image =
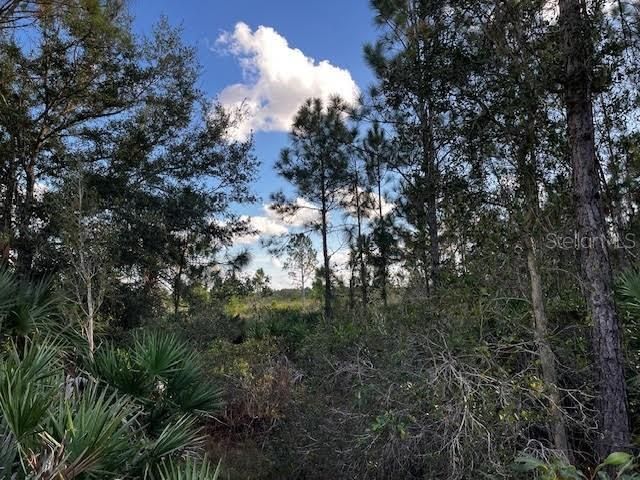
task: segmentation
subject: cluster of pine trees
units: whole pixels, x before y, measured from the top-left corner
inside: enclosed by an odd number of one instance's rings
[[[336,98],[324,106],[319,99],[311,99],[298,111],[290,135],[290,147],[283,150],[275,169],[296,188],[296,194],[316,206],[319,216],[309,226],[318,231],[322,240],[324,317],[334,317],[335,289],[329,234],[335,227],[335,210],[345,210],[354,221],[348,232],[351,248],[349,291],[353,308],[355,289],[364,308],[387,303],[391,271],[399,267],[403,275],[395,284],[424,298],[444,298],[453,283],[475,282],[515,298],[524,295],[531,307],[534,339],[544,382],[550,389],[552,439],[557,450],[572,458],[564,420],[560,412],[557,362],[549,339],[557,325],[550,325],[547,301],[564,296],[584,297],[584,312],[592,324],[592,353],[597,372],[598,420],[596,442],[599,456],[631,447],[622,343],[622,328],[614,297],[614,274],[630,269],[637,258],[639,163],[637,153],[638,92],[637,87],[638,10],[635,4],[625,2],[541,1],[481,1],[376,0],[371,3],[381,37],[363,49],[376,78],[376,83],[355,109]],[[276,193],[276,206],[284,215],[305,207]],[[394,203],[391,213],[382,211],[386,202]]]

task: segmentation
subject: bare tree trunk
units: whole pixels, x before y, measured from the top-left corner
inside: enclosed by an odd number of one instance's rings
[[[561,400],[557,386],[558,382],[555,357],[548,339],[548,324],[543,295],[542,282],[538,271],[536,245],[534,239],[529,238],[527,248],[527,262],[531,285],[531,298],[535,324],[534,333],[537,349],[540,359],[544,383],[549,392],[551,419],[552,423],[551,428],[555,447],[564,454],[567,459],[572,460],[569,448],[566,429],[560,408]]]
[[[353,310],[355,305],[355,283],[354,268],[351,268],[350,276],[349,281],[349,290],[348,288],[349,293],[348,297],[349,299],[348,306],[349,310]]]
[[[322,234],[324,269],[325,288],[324,289],[324,312],[326,320],[330,320],[332,317],[332,298],[331,283],[330,260],[328,249],[327,221],[325,209],[323,205],[322,212]]]
[[[324,272],[325,287],[324,290],[324,313],[326,321],[332,319],[332,298],[331,283],[330,256],[328,250],[328,229],[327,220],[326,191],[323,179],[322,190],[321,222],[322,248],[323,252]]]
[[[16,164],[15,160],[7,160],[8,166],[4,181],[5,191],[5,195],[2,210],[2,231],[0,235],[1,255],[1,263],[8,264],[10,259],[11,246],[13,235],[13,216],[14,204],[16,197],[16,187],[17,183],[16,176]]]
[[[301,289],[302,307],[304,311],[305,309],[305,278],[304,265],[305,264],[301,263]]]
[[[436,151],[433,138],[433,121],[429,102],[427,101],[425,105],[423,114],[421,119],[422,123],[422,134],[423,164],[422,168],[425,176],[425,185],[426,189],[424,206],[425,210],[427,226],[427,231],[429,235],[429,254],[431,262],[431,286],[434,292],[438,289],[438,285],[440,277],[440,240],[438,236],[438,196],[437,192],[439,180],[438,177],[438,169],[436,163]]]
[[[601,168],[602,181],[605,188],[605,196],[604,200],[606,208],[606,212],[611,218],[615,231],[614,235],[617,243],[616,247],[618,266],[622,271],[631,268],[631,262],[624,244],[625,234],[623,208],[623,197],[621,193],[621,184],[620,173],[616,165],[622,165],[622,162],[614,150],[614,142],[611,131],[612,127],[612,120],[608,112],[608,107],[605,102],[604,98],[601,94],[599,101],[603,117],[604,141],[606,144],[609,156],[609,163],[613,168],[610,169],[611,175],[611,189],[607,184]]]
[[[91,259],[87,258],[88,253],[86,250],[86,235],[83,229],[84,207],[84,181],[81,169],[79,166],[77,176],[77,236],[78,247],[76,253],[78,260],[77,268],[78,277],[84,284],[86,299],[86,308],[85,313],[87,322],[85,328],[89,350],[90,359],[93,357],[95,347],[94,338],[94,322],[95,310],[93,294],[93,281],[95,272],[91,264]],[[79,292],[78,299],[82,309],[83,294]],[[76,287],[81,289],[81,286]]]
[[[356,164],[355,177],[354,192],[356,203],[357,219],[358,241],[359,270],[361,286],[361,295],[363,307],[368,304],[367,279],[365,258],[364,257],[364,241],[362,233],[362,215],[360,197],[358,189],[359,177]]]
[[[431,284],[431,292],[437,292],[440,276],[440,249],[438,231],[437,208],[437,191],[439,187],[439,175],[437,163],[437,153],[434,138],[434,125],[432,108],[432,98],[426,93],[421,93],[418,103],[417,112],[420,123],[420,138],[422,149],[422,159],[421,172],[425,178],[423,203],[422,207],[425,211],[427,232],[429,239],[430,272],[429,277]],[[422,83],[430,84],[433,80],[429,72],[431,68],[429,54],[429,48],[425,43],[423,30],[424,20],[421,16],[419,3],[410,3],[411,16],[412,33],[418,39],[424,40],[416,42],[415,60],[419,65],[419,70]]]
[[[530,279],[531,299],[534,321],[534,337],[540,361],[543,379],[550,403],[550,428],[555,448],[563,454],[568,461],[573,460],[569,446],[565,422],[562,415],[561,406],[562,399],[558,389],[558,378],[556,364],[556,359],[549,340],[549,329],[545,306],[543,285],[538,266],[538,243],[536,237],[540,209],[539,186],[541,182],[536,154],[536,132],[537,126],[534,122],[538,115],[534,106],[528,110],[521,122],[522,129],[518,129],[519,151],[517,158],[519,183],[525,205],[524,226],[524,243],[527,255],[527,265]]]
[[[437,178],[436,156],[432,132],[430,113],[428,108],[422,121],[427,123],[422,128],[423,156],[424,165],[423,169],[426,179],[425,203],[424,204],[429,244],[430,266],[431,270],[430,275],[431,285],[434,292],[436,290],[439,282],[440,258],[440,249],[438,232],[437,211],[437,188],[438,182]]]
[[[31,220],[34,198],[35,185],[36,181],[35,172],[35,160],[27,159],[24,168],[26,181],[25,188],[25,195],[20,215],[20,226],[19,230],[20,240],[18,244],[18,270],[24,274],[29,274],[32,268],[34,252],[34,248],[31,227]]]
[[[599,423],[598,452],[602,457],[613,451],[629,449],[630,435],[626,400],[626,390],[620,326],[613,297],[613,281],[606,239],[606,227],[603,212],[594,142],[594,132],[590,78],[592,74],[591,58],[593,49],[589,39],[588,19],[581,0],[560,0],[560,21],[564,31],[566,63],[566,73],[564,89],[573,174],[573,183],[580,248],[580,256],[584,286],[593,323],[593,341],[598,373],[599,393]]]
[[[330,268],[330,257],[328,249],[328,217],[327,194],[326,176],[327,174],[325,161],[322,157],[320,164],[321,172],[321,228],[324,270],[324,278],[325,282],[324,295],[324,316],[327,321],[331,320],[333,312],[332,307],[331,273]]]
[[[385,246],[384,251],[380,251],[382,265],[381,286],[381,293],[384,307],[387,307],[388,302],[387,297],[387,269],[388,253],[386,250],[386,238],[383,220],[382,199],[382,179],[380,163],[380,159],[378,157],[377,168],[377,182],[378,204],[378,211],[381,230],[380,231],[383,236],[381,244]]]
[[[183,267],[185,260],[185,255],[186,245],[181,253],[180,262],[174,283],[173,299],[174,305],[174,316],[177,316],[179,308],[181,296],[181,280],[183,271]]]
[[[423,266],[423,270],[424,270],[423,274],[425,286],[425,292],[428,297],[431,293],[429,281],[430,277],[429,266],[429,261],[426,248],[421,248],[421,254]],[[423,239],[426,243],[426,237],[425,239],[423,235]]]
[[[437,204],[435,191],[429,191],[427,197],[427,220],[429,237],[430,249],[431,271],[431,284],[433,291],[436,291],[438,287],[440,275],[440,251],[437,220]]]
[[[72,226],[63,239],[68,250],[69,261],[74,271],[72,287],[75,291],[76,302],[83,315],[82,329],[86,336],[90,356],[92,359],[95,349],[95,325],[97,316],[104,300],[107,288],[106,267],[106,252],[97,246],[99,241],[99,230],[87,230],[85,204],[85,188],[82,167],[79,163],[76,174],[77,188],[75,201],[70,206],[74,218]]]
[[[93,354],[95,349],[94,336],[94,319],[95,315],[93,294],[92,287],[92,281],[90,278],[87,283],[87,337],[89,348],[89,354],[91,359],[93,359]]]

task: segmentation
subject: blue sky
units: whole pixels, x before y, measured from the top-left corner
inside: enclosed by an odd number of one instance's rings
[[[299,102],[307,96],[327,96],[334,93],[355,99],[358,90],[365,91],[374,79],[363,58],[362,49],[365,43],[375,40],[376,32],[367,0],[292,1],[286,0],[131,0],[130,6],[134,17],[134,28],[139,33],[148,34],[161,16],[166,16],[171,24],[182,27],[184,42],[197,48],[199,60],[203,67],[200,87],[213,98],[217,97],[231,109],[242,105],[245,121],[236,133],[240,139],[249,131],[254,131],[255,152],[261,163],[260,174],[254,185],[254,190],[263,200],[257,204],[237,207],[237,212],[252,217],[256,226],[265,235],[295,230],[296,226],[280,222],[263,209],[271,193],[287,186],[272,170],[281,149],[287,144],[286,126]],[[287,274],[280,269],[279,263],[260,247],[257,237],[241,239],[242,245],[250,249],[254,259],[249,271],[263,267],[271,277],[275,288],[289,285]],[[342,241],[337,237],[332,240],[334,250],[339,250]],[[338,263],[345,253],[338,251],[334,257]]]

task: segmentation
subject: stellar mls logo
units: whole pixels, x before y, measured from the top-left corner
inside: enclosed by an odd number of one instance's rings
[[[634,249],[636,245],[635,235],[631,233],[627,233],[624,237],[610,242],[606,237],[602,236],[591,237],[587,236],[580,236],[577,232],[572,236],[567,236],[551,233],[546,236],[543,243],[543,247],[551,250],[555,249],[566,250],[580,250],[598,248],[602,248],[623,249],[627,250]]]

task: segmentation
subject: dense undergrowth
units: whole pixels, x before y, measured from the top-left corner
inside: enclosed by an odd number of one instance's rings
[[[328,324],[313,303],[303,309],[298,302],[254,297],[232,301],[253,303],[241,316],[212,305],[163,317],[131,332],[103,331],[95,352],[90,353],[83,335],[65,313],[65,305],[47,284],[19,283],[8,273],[2,274],[2,369],[0,375],[1,446],[0,457],[3,478],[81,478],[222,479],[431,478],[593,478],[596,461],[586,441],[593,433],[593,385],[587,355],[587,323],[576,326],[574,311],[565,331],[561,325],[553,340],[564,372],[559,382],[567,402],[562,408],[574,443],[574,468],[553,449],[550,441],[548,388],[539,376],[539,363],[529,331],[511,321],[525,309],[512,299],[497,302],[481,295],[471,303],[439,301],[436,305],[396,298],[387,309],[352,309],[342,306],[338,317]],[[638,302],[633,277],[622,283],[621,298],[629,330],[634,328]],[[610,460],[597,479],[614,466],[619,478],[635,478],[632,455]],[[633,414],[637,415],[636,372],[629,371]],[[635,365],[635,339],[629,338],[629,365]],[[557,319],[570,313],[555,311]]]
[[[540,469],[514,467],[514,458],[533,459],[553,471],[568,467],[550,439],[550,409],[549,388],[540,377],[540,366],[532,333],[521,319],[528,315],[527,305],[517,299],[498,300],[488,295],[471,296],[453,286],[446,297],[428,303],[397,297],[388,308],[350,309],[343,304],[333,322],[324,322],[317,306],[304,310],[295,302],[243,299],[254,306],[235,317],[221,315],[216,321],[217,339],[200,346],[208,375],[225,388],[225,406],[216,421],[206,426],[210,456],[223,459],[223,478],[381,478],[507,478],[546,474]],[[566,403],[560,407],[569,428],[577,466],[591,472],[598,461],[589,446],[594,432],[594,383],[589,352],[589,325],[585,314],[572,308],[580,303],[568,298],[549,312],[558,326],[552,339],[562,369],[559,381]],[[625,310],[629,330],[635,327],[632,301]],[[187,312],[181,320],[186,332],[191,328]],[[575,478],[564,473],[546,478]],[[633,337],[627,352],[634,357]],[[629,370],[629,379],[632,386],[636,373]],[[637,398],[636,390],[631,387],[631,398]],[[235,299],[236,308],[243,300]]]

